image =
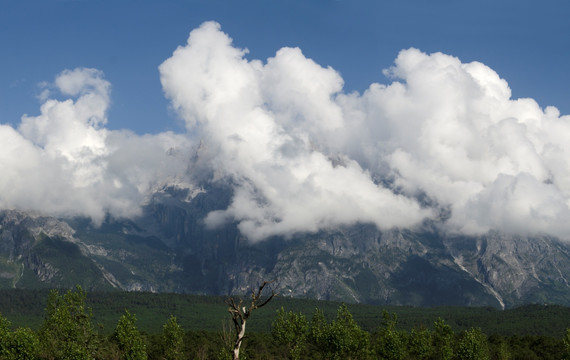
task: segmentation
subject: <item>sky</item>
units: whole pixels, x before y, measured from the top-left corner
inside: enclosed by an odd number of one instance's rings
[[[285,46],[301,48],[306,56],[325,66],[330,66],[342,74],[345,84],[345,91],[364,90],[373,82],[387,83],[381,71],[390,66],[400,50],[413,47],[428,53],[441,52],[459,57],[463,62],[480,61],[492,68],[508,81],[515,97],[532,97],[542,106],[554,105],[564,114],[570,114],[570,53],[569,26],[570,5],[565,1],[466,1],[462,0],[412,1],[260,0],[254,1],[190,0],[140,1],[120,0],[8,0],[0,2],[0,57],[2,67],[0,74],[0,122],[17,123],[22,115],[38,113],[38,84],[52,81],[61,70],[79,67],[98,68],[113,85],[108,127],[112,129],[128,128],[138,133],[156,133],[166,129],[181,130],[174,114],[168,112],[168,104],[162,93],[157,67],[180,45],[184,44],[189,32],[205,21],[218,21],[238,46],[249,49],[251,58],[266,59]]]
[[[22,208],[59,216],[85,215],[100,223],[107,212],[118,217],[136,217],[151,193],[172,180],[192,187],[204,181],[229,181],[234,189],[230,206],[208,214],[205,220],[211,227],[229,221],[238,222],[242,233],[253,241],[363,222],[376,224],[380,229],[415,226],[427,218],[442,221],[447,231],[479,235],[491,229],[517,233],[546,233],[570,240],[570,36],[570,4],[566,1],[364,1],[326,0],[312,1],[272,0],[246,1],[10,0],[0,2],[0,89],[0,208]]]

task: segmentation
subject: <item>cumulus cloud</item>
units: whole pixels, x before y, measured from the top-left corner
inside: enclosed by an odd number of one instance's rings
[[[23,116],[18,129],[5,125],[0,126],[0,167],[4,171],[0,181],[0,209],[15,208],[40,211],[57,216],[81,215],[91,217],[95,223],[100,223],[108,213],[121,217],[132,217],[138,214],[150,188],[165,178],[176,175],[186,165],[184,158],[168,155],[168,149],[186,147],[185,137],[169,133],[152,136],[138,136],[126,131],[109,131],[103,127],[107,121],[106,115],[109,104],[110,86],[99,70],[79,68],[74,70],[66,70],[56,77],[54,84],[55,91],[70,98],[61,101],[47,98],[41,107],[41,114],[37,116]]]
[[[234,197],[228,209],[217,211],[208,215],[205,221],[213,226],[227,220],[237,221],[242,233],[254,240],[274,235],[287,235],[297,232],[316,231],[323,228],[359,222],[372,222],[381,228],[413,226],[431,213],[430,209],[423,209],[412,199],[396,194],[374,182],[371,173],[357,162],[341,153],[332,153],[326,141],[345,126],[342,109],[334,99],[342,87],[342,79],[332,68],[325,69],[304,57],[299,49],[281,49],[266,65],[257,60],[249,61],[244,58],[246,51],[232,46],[230,38],[220,30],[219,24],[210,21],[191,33],[186,46],[178,48],[171,57],[160,66],[161,79],[166,94],[186,121],[188,130],[199,130],[199,135],[207,140],[215,154],[211,161],[218,171],[235,182]],[[336,164],[331,155],[339,156]]]
[[[382,129],[388,132],[388,141],[378,145],[378,152],[394,175],[396,183],[409,195],[423,193],[442,206],[451,208],[451,217],[446,224],[448,230],[466,233],[480,233],[492,229],[524,233],[532,232],[549,233],[567,238],[569,233],[568,162],[560,159],[568,157],[568,141],[570,134],[570,116],[561,116],[553,106],[542,110],[533,99],[512,99],[508,84],[489,68],[478,62],[463,64],[457,58],[439,53],[429,55],[414,49],[401,51],[393,67],[386,72],[397,80],[388,86],[373,85],[360,97],[353,99],[353,106],[364,103],[374,109],[375,118],[367,118],[367,123],[378,121],[383,122]]]
[[[283,236],[358,223],[372,223],[381,229],[416,226],[426,219],[436,219],[446,231],[478,235],[492,229],[513,233],[547,233],[568,239],[570,232],[570,116],[561,116],[555,107],[541,108],[533,99],[512,99],[509,84],[490,68],[478,62],[463,63],[455,57],[441,53],[427,54],[413,48],[400,51],[392,67],[384,71],[388,84],[373,83],[363,92],[344,93],[341,74],[304,56],[299,48],[282,48],[267,60],[247,60],[247,50],[238,48],[216,22],[208,22],[191,32],[187,44],[179,47],[159,68],[163,91],[187,125],[185,134],[166,133],[140,136],[128,131],[111,131],[106,128],[111,86],[96,69],[65,70],[42,94],[43,105],[39,116],[24,116],[18,128],[0,124],[0,165],[4,172],[0,180],[0,208],[38,209],[57,215],[86,215],[100,222],[106,215],[136,217],[155,185],[186,176],[203,179],[202,173],[210,174],[208,181],[223,181],[234,188],[229,207],[208,213],[204,221],[211,226],[236,221],[242,233],[253,241],[273,236]],[[204,143],[197,159],[191,148]],[[50,97],[55,93],[67,98],[60,100]]]
[[[283,48],[266,61],[246,59],[247,50],[235,47],[217,23],[209,22],[191,32],[187,44],[178,48],[159,68],[165,93],[185,121],[187,129],[211,144],[211,162],[221,176],[233,179],[235,186],[232,204],[226,209],[209,214],[205,221],[213,225],[229,220],[239,222],[241,231],[253,239],[361,222],[375,223],[379,228],[412,226],[443,211],[450,214],[443,225],[449,232],[478,233],[493,229],[515,232],[545,232],[567,238],[570,188],[568,159],[569,117],[560,115],[555,108],[541,109],[533,99],[512,99],[508,83],[489,67],[477,62],[465,64],[455,57],[440,53],[426,54],[414,48],[401,51],[392,67],[384,72],[392,82],[387,85],[373,83],[363,94],[342,92],[343,80],[335,70],[318,65],[296,48]]]

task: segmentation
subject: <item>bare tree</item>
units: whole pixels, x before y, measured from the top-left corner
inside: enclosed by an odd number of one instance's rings
[[[241,345],[245,337],[246,322],[253,311],[264,306],[277,295],[273,289],[271,289],[271,295],[264,299],[262,299],[262,294],[265,288],[271,282],[264,281],[255,292],[252,288],[251,295],[251,300],[249,306],[244,306],[242,298],[230,297],[224,302],[229,306],[228,311],[230,313],[234,326],[235,333],[234,337],[232,354],[233,356],[233,360],[239,360],[239,354]]]

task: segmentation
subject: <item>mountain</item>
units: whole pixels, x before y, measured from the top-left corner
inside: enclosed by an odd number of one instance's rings
[[[382,232],[372,225],[360,224],[287,238],[276,237],[253,243],[243,237],[234,223],[211,229],[204,225],[203,218],[210,211],[227,207],[231,198],[230,188],[219,184],[205,188],[171,184],[157,189],[144,207],[143,214],[137,220],[109,219],[99,226],[94,226],[89,219],[57,219],[39,214],[14,210],[0,211],[0,288],[72,287],[77,283],[89,290],[122,290],[226,295],[232,293],[243,294],[263,280],[275,280],[274,285],[281,296],[303,297],[361,303],[422,306],[444,305],[510,307],[526,303],[553,303],[570,305],[570,246],[550,236],[516,236],[493,232],[478,237],[452,236],[439,231],[437,224],[428,223],[416,230],[396,229]]]

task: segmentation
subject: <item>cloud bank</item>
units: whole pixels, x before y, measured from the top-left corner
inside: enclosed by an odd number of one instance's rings
[[[54,90],[69,100],[46,99],[38,117],[24,116],[18,129],[0,125],[0,164],[4,174],[0,180],[0,208],[38,209],[58,215],[82,214],[100,221],[107,212],[115,216],[135,217],[155,185],[203,171],[205,165],[214,176],[208,181],[226,181],[234,186],[230,207],[212,212],[204,219],[211,227],[234,220],[244,235],[254,240],[359,223],[372,223],[381,229],[416,226],[426,219],[438,219],[449,233],[480,234],[492,229],[513,233],[546,233],[570,239],[570,116],[562,116],[554,106],[543,109],[532,99],[512,99],[508,83],[490,68],[478,62],[462,63],[458,58],[440,53],[426,54],[414,48],[400,51],[392,67],[384,71],[390,84],[373,83],[364,93],[343,93],[343,79],[334,69],[322,66],[305,57],[299,48],[282,48],[266,61],[247,59],[247,50],[237,48],[216,22],[208,22],[191,32],[187,44],[178,48],[159,68],[163,91],[186,124],[186,133],[138,136],[127,131],[110,131],[105,128],[111,86],[97,69],[78,69],[61,73],[54,83]],[[199,142],[207,144],[207,151],[201,152],[200,167],[190,161]]]
[[[183,147],[187,140],[183,136],[167,133],[151,136],[138,136],[126,131],[108,131],[104,127],[107,121],[106,114],[109,105],[110,85],[98,70],[81,68],[70,71],[66,70],[57,76],[51,91],[71,98],[60,101],[52,98],[44,91],[43,96],[48,98],[41,107],[41,114],[37,116],[23,116],[19,127],[15,129],[6,125],[0,125],[0,166],[2,173],[0,180],[0,209],[34,210],[57,216],[89,216],[96,223],[100,223],[108,213],[117,217],[134,217],[140,213],[140,208],[151,188],[165,179],[176,174],[179,166],[185,165],[184,160],[168,154],[168,149]]]

